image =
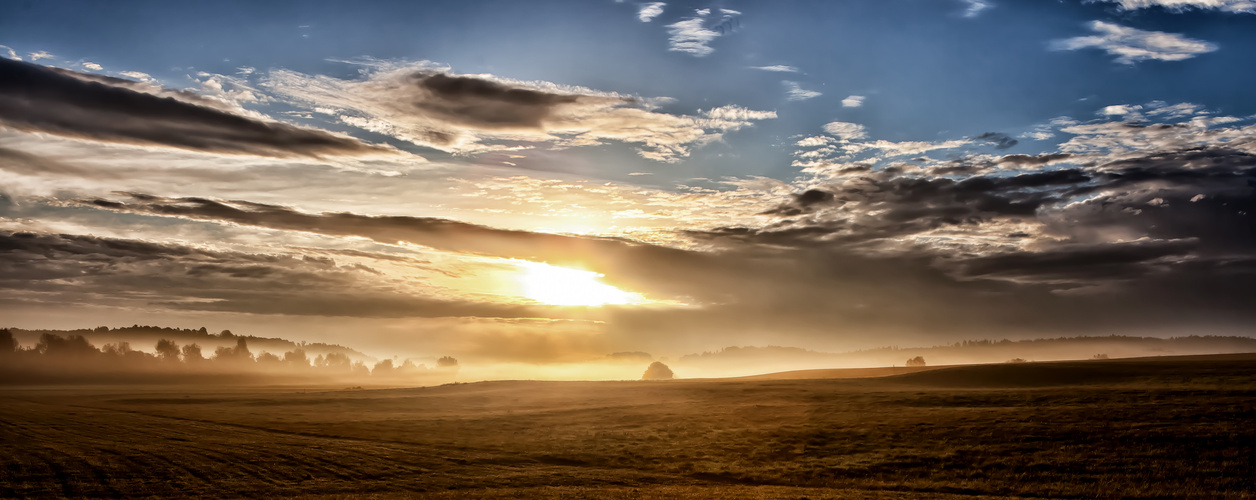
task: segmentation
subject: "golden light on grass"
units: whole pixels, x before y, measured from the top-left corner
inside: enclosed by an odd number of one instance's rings
[[[525,271],[518,278],[523,288],[523,295],[531,300],[550,305],[573,306],[595,306],[639,303],[646,301],[642,294],[623,291],[598,280],[605,275],[590,271],[553,266],[548,264],[524,261],[516,263]]]

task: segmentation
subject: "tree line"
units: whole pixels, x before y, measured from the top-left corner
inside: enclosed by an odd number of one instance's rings
[[[458,368],[457,359],[448,356],[440,357],[432,367],[407,359],[403,361],[387,359],[370,364],[339,352],[331,352],[310,357],[304,349],[298,348],[279,354],[264,351],[256,354],[251,350],[246,337],[236,337],[235,346],[220,346],[208,354],[196,343],[181,344],[169,339],[158,339],[152,353],[132,348],[129,342],[108,343],[98,348],[81,335],[61,335],[42,333],[34,346],[23,349],[9,329],[0,329],[0,372],[8,383],[75,382],[174,382],[218,378],[242,382],[311,381],[340,381],[361,383],[430,385],[434,383],[452,382]]]

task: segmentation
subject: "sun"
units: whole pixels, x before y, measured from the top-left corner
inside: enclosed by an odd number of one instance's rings
[[[628,292],[598,281],[604,275],[595,272],[554,266],[545,263],[521,262],[517,264],[524,270],[519,279],[523,288],[523,295],[531,300],[550,305],[573,306],[594,306],[637,303],[645,300],[641,294]]]

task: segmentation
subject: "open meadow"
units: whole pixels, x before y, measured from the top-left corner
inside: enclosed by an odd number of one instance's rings
[[[394,389],[166,386],[10,387],[0,392],[0,497],[204,497],[459,498],[1254,498],[1256,487],[1256,355],[965,366],[874,378],[695,380],[656,382],[555,382],[505,381]]]

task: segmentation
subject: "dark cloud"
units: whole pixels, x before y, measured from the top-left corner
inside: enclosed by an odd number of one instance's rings
[[[207,152],[272,156],[297,156],[352,155],[389,151],[350,138],[274,122],[265,122],[241,116],[203,104],[204,99],[184,95],[179,99],[142,92],[136,89],[137,82],[83,74],[0,58],[0,125],[18,130],[109,142],[159,145]]]
[[[448,250],[544,260],[560,264],[581,264],[607,274],[612,283],[659,297],[676,297],[701,307],[672,309],[602,308],[612,331],[645,347],[673,348],[681,331],[697,342],[749,342],[762,332],[790,332],[799,343],[871,332],[962,333],[1000,328],[1004,334],[1074,331],[1157,324],[1180,324],[1170,304],[1201,289],[1165,289],[1185,272],[1184,261],[1200,270],[1199,239],[1172,241],[1144,240],[1121,244],[1069,244],[1047,248],[945,254],[932,247],[914,246],[881,256],[863,251],[857,243],[876,235],[900,237],[921,226],[904,215],[880,228],[838,221],[787,226],[777,229],[728,228],[691,234],[722,249],[717,251],[684,251],[621,240],[540,234],[496,229],[440,219],[365,216],[356,214],[306,214],[282,207],[247,203],[140,196],[132,203],[105,202],[98,205],[112,209],[338,235],[362,236],[382,241],[405,241]],[[953,200],[977,193],[988,196],[1089,182],[1089,176],[1072,170],[946,183],[905,183],[915,188],[902,192],[876,195],[928,207],[930,199]],[[405,310],[393,300],[380,300],[372,307],[352,301],[334,304],[305,293],[298,298],[203,304],[188,302],[177,307],[231,307],[258,313],[291,314],[296,310],[366,308],[362,311]],[[1236,273],[1250,273],[1251,265],[1211,263],[1213,289],[1233,292]],[[1232,319],[1245,316],[1232,297],[1221,297],[1201,307]],[[1077,293],[1100,286],[1118,286],[1120,291],[1093,296]],[[849,192],[836,194],[827,203],[854,199]],[[1140,316],[1139,311],[1153,302],[1161,310]],[[797,199],[824,200],[824,195],[795,195]],[[833,235],[843,230],[850,235],[845,241]]]
[[[767,214],[783,215],[787,216],[794,215],[799,215],[811,211],[815,206],[824,204],[832,201],[834,197],[833,193],[821,190],[812,189],[799,193],[791,194],[791,201],[772,210],[765,212]]]
[[[998,160],[998,163],[1018,167],[1033,167],[1046,165],[1067,160],[1074,155],[1066,153],[1056,153],[1054,154],[1026,155],[1007,155]]]
[[[284,207],[246,202],[134,195],[125,201],[96,200],[101,209],[370,239],[387,244],[402,241],[451,251],[589,267],[623,288],[692,304],[681,308],[602,308],[608,330],[633,348],[671,350],[681,343],[696,351],[718,345],[761,343],[765,333],[785,344],[821,346],[827,340],[882,334],[999,336],[1162,331],[1183,326],[1229,328],[1256,320],[1250,304],[1256,302],[1256,235],[1250,215],[1256,208],[1256,161],[1246,152],[1220,148],[1199,148],[1114,157],[1048,155],[1003,157],[999,163],[1048,168],[1020,173],[994,169],[942,177],[912,168],[861,169],[788,196],[767,225],[688,230],[695,249],[683,250],[620,239],[554,235],[500,229],[443,219],[335,213],[311,214]],[[250,311],[288,314],[301,304],[258,299]],[[260,271],[247,263],[207,269],[229,280]],[[222,301],[205,305],[183,300],[178,307],[226,307]],[[335,310],[334,304],[314,301],[318,306]],[[1067,169],[1051,165],[1068,160]]]
[[[0,169],[27,175],[49,174],[101,178],[113,178],[118,176],[111,173],[96,169],[89,169],[17,150],[4,147],[0,147]]]
[[[312,110],[330,111],[347,124],[387,134],[409,143],[455,153],[477,153],[528,143],[548,143],[564,146],[584,146],[616,142],[638,145],[641,156],[657,161],[674,162],[689,155],[691,149],[721,138],[725,132],[752,126],[755,121],[777,118],[774,111],[756,111],[732,105],[704,109],[696,116],[675,115],[656,111],[658,101],[545,82],[523,82],[486,75],[460,75],[421,64],[414,67],[369,69],[362,80],[350,81],[279,70],[270,72],[261,85]]]
[[[287,207],[240,201],[226,202],[200,198],[167,198],[131,192],[132,202],[128,203],[97,199],[89,203],[102,208],[135,213],[172,216],[336,236],[365,237],[382,243],[393,244],[402,241],[449,251],[543,261],[561,265],[586,263],[587,259],[643,251],[651,252],[658,257],[668,254],[679,256],[687,252],[615,238],[580,237],[502,229],[439,218],[399,216],[375,216],[347,213],[305,213]]]
[[[534,307],[437,299],[411,295],[377,284],[374,278],[362,275],[359,266],[340,266],[328,258],[212,251],[179,245],[89,236],[0,232],[0,304],[87,304],[122,307],[271,314],[365,317],[436,317],[469,316],[516,318],[535,317],[546,314]]]
[[[1185,257],[1198,247],[1198,242],[1194,240],[1141,240],[1136,242],[1087,245],[1066,245],[1035,252],[1013,252],[991,255],[960,262],[957,266],[965,277],[979,277],[1031,278],[1035,280],[1057,280],[1069,282],[1135,278],[1177,263],[1161,260],[1170,257]]]
[[[1108,332],[1129,328],[1232,327],[1252,318],[1256,291],[1240,284],[1256,277],[1256,223],[1256,157],[1231,147],[1205,147],[1131,155],[1075,157],[1065,153],[1038,156],[1010,155],[996,162],[1036,168],[1067,160],[1080,166],[1021,173],[975,168],[976,173],[937,177],[933,171],[887,168],[845,175],[813,189],[831,196],[793,194],[775,213],[777,221],[761,227],[727,227],[687,233],[700,241],[732,251],[759,248],[793,261],[809,275],[780,270],[780,283],[793,283],[793,290],[756,290],[763,294],[791,298],[760,311],[791,311],[797,328],[822,320],[806,307],[825,308],[846,320],[875,330],[891,323],[923,330],[934,320],[933,330],[1037,330]],[[831,307],[848,302],[863,305],[839,313]],[[741,312],[755,306],[740,303]]]
[[[1003,133],[992,132],[988,132],[976,137],[976,139],[990,143],[994,145],[996,149],[1008,149],[1018,144],[1018,141]]]
[[[502,128],[541,128],[543,122],[557,106],[577,103],[582,99],[592,99],[586,96],[550,93],[537,90],[507,86],[500,83],[467,76],[451,76],[443,73],[423,71],[411,74],[408,78],[414,85],[414,98],[410,101],[419,112],[433,114],[452,123],[489,129]]]

